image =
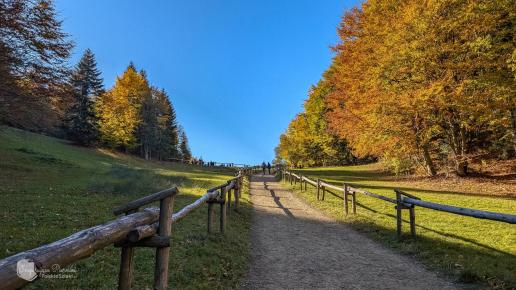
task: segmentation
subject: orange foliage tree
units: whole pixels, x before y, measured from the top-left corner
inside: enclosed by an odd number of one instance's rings
[[[380,157],[397,172],[416,167],[424,168],[429,175],[435,175],[438,168],[451,164],[459,175],[467,175],[469,161],[479,156],[494,155],[498,157],[512,157],[515,152],[515,106],[513,20],[509,14],[516,9],[513,1],[388,1],[371,0],[345,14],[338,30],[341,42],[334,48],[337,54],[331,66],[334,89],[326,98],[328,109],[326,116],[330,127],[338,136],[348,141],[358,156],[373,154]]]

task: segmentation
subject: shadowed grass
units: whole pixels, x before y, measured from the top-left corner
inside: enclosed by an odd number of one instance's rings
[[[307,191],[300,191],[298,185],[295,189],[296,193],[311,204],[339,220],[350,224],[358,230],[404,253],[412,255],[424,262],[428,266],[438,269],[462,282],[478,282],[494,289],[510,289],[516,287],[516,225],[455,215],[423,208],[416,207],[417,238],[398,243],[395,234],[396,226],[394,204],[357,193],[357,214],[344,217],[342,193],[326,194],[326,201],[316,201],[316,189],[309,185]],[[332,183],[341,185],[345,182],[381,195],[396,198],[393,190],[397,184],[385,174],[377,171],[375,165],[295,170],[299,173],[314,179],[320,178]],[[491,211],[515,214],[516,208],[516,199],[475,196],[462,193],[414,188],[405,182],[403,189],[427,201]],[[404,233],[409,232],[408,213],[404,211]]]
[[[112,209],[116,206],[171,186],[179,186],[180,192],[174,206],[175,212],[204,194],[207,188],[221,184],[236,173],[227,169],[211,169],[164,162],[147,162],[137,158],[104,150],[97,150],[73,146],[64,141],[6,127],[0,127],[0,216],[3,221],[0,231],[0,259],[65,237],[77,231],[114,219]],[[228,220],[227,232],[224,237],[217,234],[206,236],[206,208],[202,207],[178,223],[173,225],[169,282],[170,288],[193,289],[220,289],[235,288],[247,271],[249,247],[249,223],[251,207],[245,189],[241,203],[240,212],[231,211]],[[31,289],[115,289],[117,285],[120,250],[111,246],[72,266],[77,270],[77,277],[72,279],[40,279],[26,288]],[[154,270],[154,249],[138,248],[136,252],[133,289],[152,289]]]

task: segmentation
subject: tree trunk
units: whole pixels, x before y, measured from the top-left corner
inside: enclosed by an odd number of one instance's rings
[[[464,128],[460,125],[455,122],[448,120],[449,126],[449,136],[450,144],[453,152],[456,174],[463,177],[468,175],[468,165],[466,153],[467,153],[466,146],[467,146],[466,133]]]
[[[436,174],[436,170],[433,161],[429,152],[429,146],[430,145],[426,144],[422,146],[424,163],[425,163],[425,168],[429,176],[435,176]]]
[[[459,176],[464,177],[468,175],[468,165],[467,161],[461,158],[458,159],[458,161],[456,157],[456,171]]]

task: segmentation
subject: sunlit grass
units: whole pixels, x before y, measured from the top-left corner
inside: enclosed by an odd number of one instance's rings
[[[74,232],[114,219],[112,210],[115,206],[168,187],[179,186],[180,194],[176,199],[174,209],[178,210],[203,194],[207,188],[223,183],[234,175],[234,171],[213,169],[161,162],[147,162],[137,158],[105,150],[88,149],[71,145],[61,140],[0,126],[0,216],[3,222],[0,228],[0,259],[65,237]],[[201,208],[173,226],[170,268],[170,288],[192,289],[235,288],[246,272],[248,261],[250,204],[245,191],[240,213],[231,213],[228,221],[227,234],[223,237],[217,234],[206,236],[206,208]],[[109,246],[91,257],[76,264],[78,275],[75,279],[42,279],[30,285],[27,289],[116,289],[120,250]],[[154,249],[138,248],[135,259],[135,273],[133,289],[152,289],[154,270]]]
[[[416,207],[417,239],[407,239],[400,243],[396,241],[395,209],[393,204],[366,196],[357,194],[357,214],[344,217],[342,194],[334,195],[327,193],[325,201],[316,201],[316,189],[308,185],[308,191],[300,191],[298,185],[295,191],[309,203],[339,220],[350,224],[360,231],[402,252],[416,257],[432,268],[436,268],[462,282],[478,282],[493,288],[509,288],[516,287],[516,226],[505,223],[460,216]],[[396,188],[396,181],[386,178],[386,174],[377,171],[375,165],[296,170],[300,173],[314,179],[320,178],[332,183],[341,185],[346,182],[375,193],[395,198],[393,188]],[[516,199],[473,196],[446,192],[424,190],[408,187],[405,181],[403,189],[425,200],[439,203],[505,213],[516,214]],[[409,224],[404,223],[404,233],[408,238]],[[404,213],[404,220],[408,220],[408,213]]]

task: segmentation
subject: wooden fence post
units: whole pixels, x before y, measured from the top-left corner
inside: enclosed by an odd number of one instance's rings
[[[226,200],[226,195],[227,191],[226,187],[223,187],[221,190],[222,198],[220,204],[220,230],[221,234],[225,234],[226,222],[226,204],[225,206]]]
[[[415,219],[415,206],[413,205],[409,208],[410,220],[410,224],[411,236],[414,237],[416,236]]]
[[[319,200],[320,196],[320,179],[317,179],[317,200]]]
[[[357,192],[353,191],[352,196],[352,206],[353,214],[356,214],[356,193]]]
[[[212,228],[213,224],[214,208],[213,209],[214,202],[212,201],[208,201],[208,210],[207,227],[207,231],[208,233],[212,233],[213,229]]]
[[[227,212],[228,216],[230,214],[231,202],[232,197],[231,196],[233,192],[233,194],[235,193],[235,189],[233,188],[234,189],[229,189],[227,192],[227,202],[226,204],[227,208]]]
[[[344,208],[345,214],[347,217],[348,213],[348,185],[344,183]]]
[[[397,230],[397,236],[398,240],[401,240],[402,230],[402,206],[401,195],[397,190],[396,192],[396,210]]]
[[[167,289],[168,283],[168,269],[170,250],[170,246],[166,247],[161,247],[156,249],[155,279],[154,280],[154,289],[163,290]],[[159,221],[158,236],[170,239],[171,230],[172,222],[172,210],[175,196],[169,196],[160,200],[160,210]]]
[[[326,188],[324,185],[322,188],[322,196],[321,200],[324,201],[325,200],[325,196]]]
[[[303,189],[303,175],[300,175],[300,187],[302,191]]]
[[[134,259],[134,252],[135,248],[128,245],[126,245],[121,248],[121,258],[119,274],[118,289],[121,290],[129,290],[131,287],[133,277]],[[128,215],[138,211],[138,209],[131,210],[125,213]]]
[[[235,210],[237,210],[239,206],[239,200],[241,192],[242,182],[242,176],[241,176],[237,179],[236,183],[235,200]]]

